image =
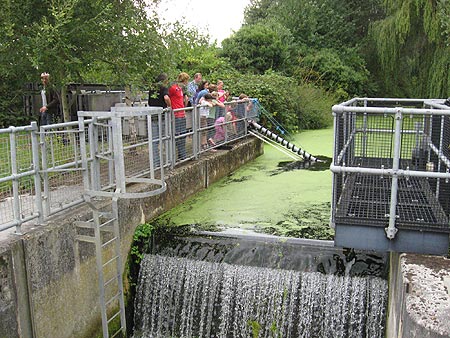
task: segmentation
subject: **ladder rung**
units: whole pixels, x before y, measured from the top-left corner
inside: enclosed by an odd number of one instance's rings
[[[91,221],[75,221],[74,223],[76,227],[85,228],[93,228],[94,226],[93,222]]]
[[[113,277],[106,282],[104,284],[105,288],[106,287],[111,283],[119,278],[120,275],[117,275]]]
[[[110,304],[114,301],[118,299],[120,295],[120,292],[119,292],[116,294],[106,302],[105,301],[105,306],[108,306]]]
[[[112,262],[118,258],[120,256],[116,255],[118,256],[115,256],[102,265],[102,267],[104,267]]]
[[[113,237],[113,238],[103,244],[102,243],[102,248],[105,247],[116,240],[117,238],[118,237]]]
[[[111,219],[101,224],[100,225],[99,227],[101,228],[115,221],[114,217],[113,219]]]
[[[107,322],[109,323],[113,320],[119,315],[120,315],[120,311],[116,313],[109,319],[108,320]]]
[[[118,334],[123,332],[123,327],[120,327],[118,331],[113,334],[110,338],[113,338],[117,336]]]
[[[75,239],[81,241],[93,243],[95,243],[95,237],[88,236],[84,235],[76,235]]]

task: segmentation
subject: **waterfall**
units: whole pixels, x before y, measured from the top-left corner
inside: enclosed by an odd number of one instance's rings
[[[384,337],[386,303],[387,299],[387,282],[379,277],[355,277],[327,275],[316,272],[306,272],[234,265],[191,260],[184,258],[147,255],[142,260],[135,303],[135,329],[134,338],[163,337],[278,337],[286,338],[307,337]]]

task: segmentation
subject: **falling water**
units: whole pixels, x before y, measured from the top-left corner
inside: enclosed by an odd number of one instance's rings
[[[153,255],[146,255],[142,262],[135,304],[135,338],[144,337],[322,337],[384,337],[387,282],[379,277],[355,277],[327,275],[316,272],[302,272],[197,261],[184,258]]]

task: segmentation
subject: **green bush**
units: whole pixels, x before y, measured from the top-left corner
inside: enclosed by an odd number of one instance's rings
[[[272,72],[267,72],[263,75],[241,74],[236,72],[223,75],[221,79],[225,81],[225,86],[233,96],[239,96],[242,92],[253,98],[257,98],[266,111],[268,112],[290,132],[294,132],[304,129],[311,129],[324,128],[330,126],[332,122],[331,108],[333,104],[337,103],[337,99],[325,91],[306,84],[298,84],[292,77],[288,77]],[[268,128],[273,127],[268,124]]]

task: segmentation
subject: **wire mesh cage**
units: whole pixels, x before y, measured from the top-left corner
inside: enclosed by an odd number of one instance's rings
[[[355,99],[333,107],[335,134],[334,156],[331,168],[333,172],[333,202],[332,223],[381,227],[392,230],[393,237],[399,229],[426,229],[430,231],[449,232],[450,196],[450,107],[443,104],[442,100]]]
[[[84,133],[89,141],[82,144],[81,150],[83,167],[87,170],[84,177],[84,187],[88,194],[96,196],[107,196],[114,195],[119,190],[122,197],[141,197],[154,195],[162,192],[167,188],[164,179],[164,160],[169,154],[169,140],[168,133],[170,129],[170,114],[163,115],[163,109],[154,107],[113,107],[110,112],[78,112],[80,129],[85,125],[86,120],[92,119]],[[133,193],[127,192],[126,187],[128,183],[146,183],[150,185],[149,191],[142,193]]]

